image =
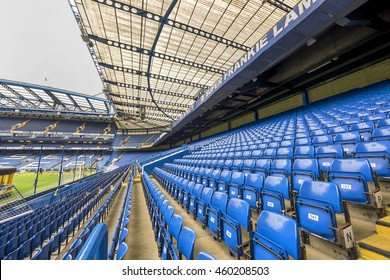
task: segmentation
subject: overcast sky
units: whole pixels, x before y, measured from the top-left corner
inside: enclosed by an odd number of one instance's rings
[[[79,29],[67,0],[0,0],[0,78],[44,85],[91,95],[95,95],[102,92],[102,84],[91,57],[85,44],[81,39]],[[98,97],[104,97],[101,93]]]

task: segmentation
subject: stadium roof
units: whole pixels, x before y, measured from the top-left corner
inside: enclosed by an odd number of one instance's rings
[[[157,0],[150,1],[78,0],[69,0],[83,34],[83,38],[88,44],[90,51],[119,118],[117,122],[120,128],[131,129],[165,127],[175,121],[192,106],[200,94],[211,86],[237,61],[298,3],[298,0],[220,0],[216,1],[196,0],[171,1]]]
[[[0,79],[0,106],[2,113],[18,111],[23,110],[23,112],[45,111],[49,113],[56,113],[60,112],[89,116],[109,117],[113,115],[112,107],[109,101],[103,99],[68,91],[42,86],[19,82],[4,80]]]

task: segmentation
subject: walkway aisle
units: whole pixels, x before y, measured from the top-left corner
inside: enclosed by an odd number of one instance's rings
[[[128,251],[124,258],[126,260],[159,260],[157,244],[154,238],[154,233],[152,229],[152,226],[142,187],[142,183],[135,180],[133,186],[131,215],[130,216],[130,222],[127,227],[129,232],[126,238],[126,242],[128,245]]]
[[[221,242],[214,240],[213,236],[207,229],[203,229],[199,221],[194,220],[193,216],[187,213],[176,200],[173,199],[170,195],[153,177],[152,180],[156,186],[158,186],[162,193],[167,197],[170,202],[169,205],[175,207],[175,214],[178,214],[184,218],[184,225],[192,229],[196,232],[196,237],[194,255],[195,259],[199,252],[203,251],[207,252],[211,254],[219,260],[230,260],[234,259],[231,255],[230,257],[227,247]]]
[[[122,186],[113,202],[112,207],[109,213],[104,222],[106,223],[108,230],[108,237],[109,251],[112,241],[113,235],[118,224],[118,219],[121,211],[128,187],[126,186]]]

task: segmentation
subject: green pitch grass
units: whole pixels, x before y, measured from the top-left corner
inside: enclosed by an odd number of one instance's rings
[[[13,182],[14,186],[16,187],[23,197],[27,197],[34,194],[34,182],[36,177],[36,173],[30,172],[24,172],[22,173],[16,173],[14,177]],[[53,188],[58,187],[59,176],[59,172],[53,172],[46,172],[39,174],[37,187],[36,192],[37,193]],[[73,172],[64,172],[62,176],[62,180],[61,184],[65,184],[73,181],[74,176]],[[90,175],[90,170],[86,170],[84,175],[86,176]],[[79,179],[79,175],[78,177],[76,173],[75,180]]]

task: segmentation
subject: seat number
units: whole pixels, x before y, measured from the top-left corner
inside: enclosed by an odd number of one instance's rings
[[[348,184],[341,184],[341,188],[351,190],[352,189],[352,185]]]
[[[232,236],[232,235],[230,231],[228,230],[226,230],[226,237],[227,235],[230,239]]]
[[[298,182],[300,184],[301,184],[305,181],[303,179],[299,179]]]
[[[311,220],[318,222],[319,220],[319,216],[317,215],[313,215],[315,214],[308,213],[308,218]]]
[[[210,221],[213,223],[215,223],[215,221],[214,217],[210,217]]]
[[[246,199],[249,199],[250,201],[251,197],[250,195],[246,195]]]
[[[274,203],[269,201],[267,202],[267,206],[274,208],[272,207],[274,207]]]

